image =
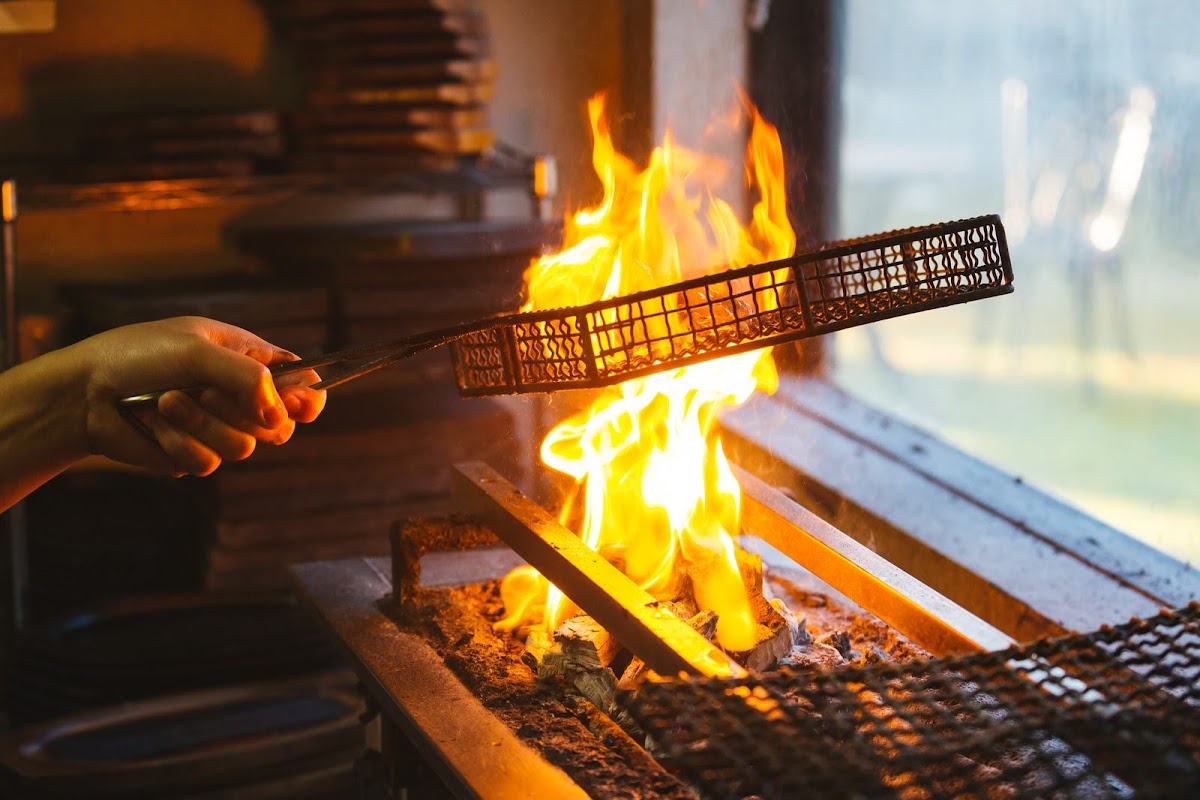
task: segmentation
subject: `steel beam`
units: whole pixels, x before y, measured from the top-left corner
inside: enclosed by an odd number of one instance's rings
[[[1003,649],[1014,643],[1010,637],[897,567],[742,468],[733,465],[734,471],[743,490],[743,530],[765,541],[936,656]]]
[[[400,630],[381,610],[378,603],[392,593],[392,583],[385,577],[386,559],[350,559],[292,566],[292,570],[301,598],[321,617],[344,647],[356,673],[391,722],[395,724],[454,797],[499,800],[532,800],[536,798],[586,798],[587,794],[564,773],[522,742],[446,667],[441,657],[420,637]]]
[[[455,465],[452,481],[452,498],[459,509],[475,512],[515,551],[657,673],[666,676],[682,673],[711,676],[743,675],[744,670],[688,624],[658,604],[654,598],[599,555],[530,498],[520,492],[486,464],[473,462]]]

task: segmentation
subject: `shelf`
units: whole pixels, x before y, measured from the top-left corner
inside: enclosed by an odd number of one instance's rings
[[[388,194],[441,195],[469,195],[488,190],[525,187],[531,190],[534,184],[534,163],[532,159],[505,159],[505,163],[493,163],[486,166],[463,166],[453,170],[418,173],[291,174],[100,183],[63,184],[28,181],[19,184],[21,212],[68,210],[141,211],[176,210],[217,206],[232,201],[275,202],[301,194],[350,195]]]

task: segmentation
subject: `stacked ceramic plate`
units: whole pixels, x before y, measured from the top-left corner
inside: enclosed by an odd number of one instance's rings
[[[90,711],[0,735],[0,796],[17,800],[74,800],[78,798],[141,800],[196,800],[200,798],[237,798],[241,800],[327,800],[359,796],[354,764],[364,745],[363,729],[358,718],[363,706],[353,689],[352,675],[339,672],[298,679],[168,695]]]
[[[302,171],[360,171],[451,168],[464,159],[475,159],[491,150],[494,140],[486,109],[491,98],[494,70],[485,15],[471,3],[451,0],[275,0],[266,6],[294,47],[304,81],[302,105],[294,116],[294,166]]]
[[[81,136],[80,160],[70,167],[74,178],[97,181],[122,181],[211,177],[238,177],[276,169],[282,164],[286,146],[280,114],[272,110],[240,110],[232,111],[134,115],[96,120],[87,124]]]
[[[196,593],[146,596],[95,604],[32,627],[22,634],[16,650],[8,688],[9,711],[17,724],[28,724],[89,709],[171,693],[304,674],[330,668],[337,663],[337,655],[327,638],[303,609],[283,598],[216,596]]]

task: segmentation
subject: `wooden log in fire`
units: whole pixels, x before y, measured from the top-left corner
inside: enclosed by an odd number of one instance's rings
[[[569,654],[573,662],[578,664],[581,669],[592,669],[607,668],[617,656],[620,648],[618,640],[588,615],[578,615],[563,623],[555,632],[554,638],[565,654]]]
[[[763,588],[763,568],[761,556],[738,548],[734,551],[742,585],[745,590],[751,616],[756,622],[756,639],[753,646],[741,651],[727,651],[735,661],[753,672],[761,672],[775,667],[779,661],[790,653],[793,645],[792,635],[796,627],[795,622],[782,604],[773,604],[766,598]],[[714,554],[713,558],[692,563],[687,569],[691,585],[702,585],[710,582],[711,569],[728,569],[721,557]],[[719,622],[714,615],[713,622],[719,628]],[[705,638],[713,639],[713,633],[708,633]]]
[[[452,496],[458,507],[476,512],[504,541],[654,671],[666,676],[683,673],[713,676],[744,675],[746,671],[684,621],[660,606],[659,602],[586,545],[578,537],[485,464],[475,462],[456,465],[452,481]]]
[[[580,614],[561,624],[554,634],[552,642],[547,642],[545,634],[540,628],[533,631],[527,644],[527,653],[533,657],[529,665],[536,670],[540,681],[560,681],[568,683],[598,708],[608,713],[612,711],[617,685],[617,677],[609,667],[621,650],[618,640],[586,614]]]

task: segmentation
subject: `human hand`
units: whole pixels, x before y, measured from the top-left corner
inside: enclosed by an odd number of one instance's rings
[[[234,326],[198,317],[182,317],[118,328],[99,334],[61,351],[74,367],[82,384],[84,440],[87,451],[168,475],[210,475],[225,460],[241,460],[250,456],[258,443],[279,445],[289,441],[297,422],[312,422],[324,408],[325,392],[308,388],[320,378],[311,370],[280,377],[278,389],[267,366],[297,360],[296,356]],[[159,398],[156,409],[135,412],[154,435],[157,444],[144,436],[118,411],[118,399],[170,387],[195,386],[208,387],[192,394],[169,390]]]

